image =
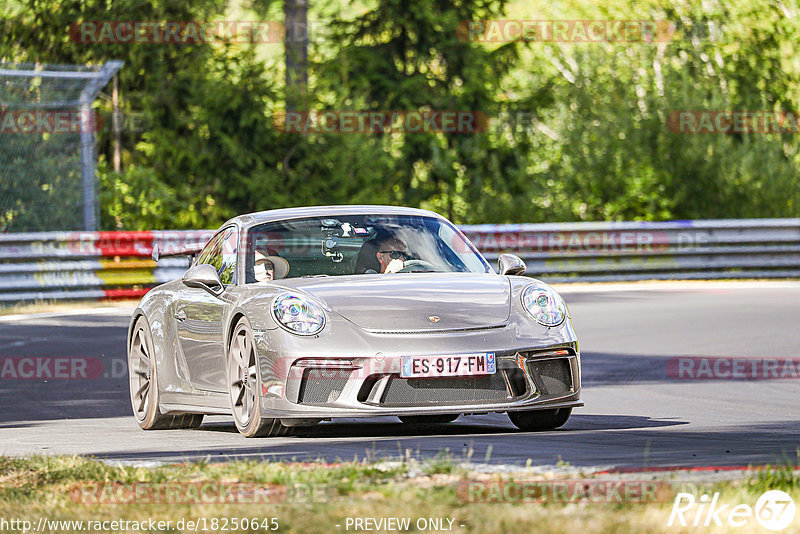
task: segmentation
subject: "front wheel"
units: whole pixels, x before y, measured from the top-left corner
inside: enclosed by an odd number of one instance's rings
[[[571,414],[572,408],[563,408],[559,409],[519,411],[507,412],[512,423],[519,429],[525,431],[533,431],[552,430],[562,426],[566,423]]]
[[[139,317],[134,326],[128,351],[128,362],[130,397],[134,416],[140,427],[145,430],[199,428],[203,419],[203,414],[164,415],[159,411],[159,392],[157,378],[157,368],[154,354],[152,338],[147,322],[143,317]]]
[[[279,419],[261,417],[260,394],[261,385],[259,375],[255,344],[252,331],[246,318],[241,318],[235,327],[228,350],[227,359],[227,380],[232,412],[236,426],[240,433],[246,437],[279,436],[287,433],[288,428],[282,425]]]

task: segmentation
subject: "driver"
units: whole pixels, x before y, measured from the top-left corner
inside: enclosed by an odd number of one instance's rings
[[[278,255],[276,250],[267,248],[264,252],[258,251],[255,252],[254,268],[254,276],[257,282],[271,281],[285,278],[289,271],[289,262]]]
[[[395,237],[390,237],[380,242],[376,256],[381,268],[380,273],[385,274],[395,273],[401,270],[404,266],[404,262],[412,258],[408,252],[405,243],[401,240]]]

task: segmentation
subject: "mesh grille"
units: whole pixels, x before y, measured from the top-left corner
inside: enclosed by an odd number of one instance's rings
[[[328,404],[336,401],[341,393],[348,379],[348,374],[337,370],[334,375],[330,370],[318,369],[307,369],[304,375],[299,396],[299,402],[309,404]]]
[[[389,406],[403,406],[425,404],[443,404],[505,401],[509,395],[502,376],[498,373],[493,375],[466,377],[434,378],[417,378],[407,379],[394,376],[390,379],[385,392],[382,405]]]
[[[548,395],[562,395],[570,392],[572,385],[571,369],[569,360],[562,358],[553,359],[533,361],[528,364],[529,371],[533,376],[537,377],[543,394]]]

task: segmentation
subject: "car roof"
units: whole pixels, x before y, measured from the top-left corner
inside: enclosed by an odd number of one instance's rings
[[[248,227],[268,222],[309,217],[368,214],[373,215],[411,215],[443,218],[442,216],[432,211],[422,209],[396,206],[376,205],[331,205],[327,206],[313,206],[276,209],[240,215],[229,220],[223,226],[234,224],[244,227]]]

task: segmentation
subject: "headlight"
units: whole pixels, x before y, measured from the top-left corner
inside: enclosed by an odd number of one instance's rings
[[[567,314],[566,306],[562,298],[554,290],[544,283],[535,283],[528,286],[522,293],[522,300],[523,306],[533,319],[543,326],[552,327],[559,325],[564,321]]]
[[[292,332],[301,335],[313,335],[319,333],[325,325],[325,316],[322,310],[314,303],[302,297],[289,294],[285,294],[276,298],[272,306],[273,315],[280,324]]]

